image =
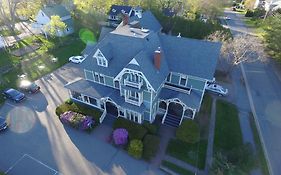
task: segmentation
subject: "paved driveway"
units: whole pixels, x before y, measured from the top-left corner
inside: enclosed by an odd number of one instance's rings
[[[270,61],[266,63],[257,62],[253,63],[247,63],[243,64],[244,66],[245,72],[249,85],[250,94],[249,95],[249,99],[253,101],[253,107],[257,114],[257,118],[265,145],[271,167],[272,173],[276,175],[280,174],[281,170],[281,141],[280,137],[281,129],[281,95],[280,91],[281,87],[281,80],[278,76],[273,65],[273,62]],[[245,25],[241,19],[241,17],[239,14],[231,12],[225,12],[232,19],[228,21],[228,25],[234,34],[238,32],[246,33],[251,34],[251,32]],[[249,108],[248,102],[244,102],[242,106]]]
[[[149,166],[146,162],[133,159],[124,152],[108,144],[97,136],[95,131],[90,134],[75,130],[61,124],[55,114],[55,107],[69,97],[63,85],[68,82],[73,81],[75,77],[83,76],[83,72],[76,68],[76,65],[68,64],[50,75],[36,81],[41,87],[41,93],[30,95],[22,104],[15,104],[11,102],[6,102],[0,109],[0,115],[6,116],[11,124],[11,128],[0,134],[0,169],[10,174],[30,174],[56,174],[75,175],[79,174],[83,175],[106,174],[163,174],[158,170],[150,170]]]

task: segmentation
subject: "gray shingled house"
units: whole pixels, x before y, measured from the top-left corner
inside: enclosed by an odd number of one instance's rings
[[[80,64],[85,73],[85,77],[65,85],[69,92],[71,99],[102,110],[103,112],[100,122],[106,117],[108,113],[116,117],[122,117],[135,122],[140,123],[144,121],[153,122],[159,116],[163,116],[162,123],[172,126],[179,126],[184,119],[194,119],[195,115],[200,109],[207,81],[212,81],[220,52],[221,44],[207,41],[165,35],[160,32],[161,26],[151,12],[147,11],[139,18],[135,17],[131,19],[125,17],[120,25],[113,31],[109,33],[88,52],[85,61]]]

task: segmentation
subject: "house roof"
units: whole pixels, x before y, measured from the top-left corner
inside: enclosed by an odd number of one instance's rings
[[[63,21],[66,25],[68,28],[73,28],[74,26],[74,24],[72,18],[68,19]]]
[[[203,93],[202,91],[192,90],[191,90],[190,94],[185,93],[177,91],[172,90],[167,88],[162,88],[160,93],[159,98],[163,100],[173,99],[177,99],[179,100],[186,105],[191,108],[194,109],[198,110],[200,106],[201,98]]]
[[[69,16],[70,14],[70,13],[64,6],[60,5],[48,5],[46,6],[41,10],[49,17],[56,15],[60,16],[61,17]]]
[[[133,30],[141,33],[138,35],[134,35],[131,28],[127,25],[126,26],[120,25],[116,30],[108,34],[99,42],[95,46],[87,55],[90,55],[79,65],[84,69],[95,71],[111,77],[115,77],[125,68],[141,71],[149,82],[154,90],[158,89],[164,81],[170,71],[189,75],[205,79],[212,80],[213,78],[217,62],[220,52],[221,44],[213,42],[191,39],[160,34],[152,30],[148,32],[142,32],[141,29],[133,29]],[[108,67],[98,66],[96,60],[92,57],[99,48],[101,51],[108,60]],[[159,71],[154,64],[154,53],[158,48],[160,46],[161,54],[161,61]],[[133,58],[138,64],[129,63]]]
[[[171,72],[177,72],[205,79],[212,80],[213,78],[217,63],[217,60],[220,54],[221,43],[205,41],[203,40],[192,39],[181,37],[177,37],[166,35],[159,35],[168,62],[169,68]]]
[[[119,14],[125,13],[129,14],[132,9],[132,6],[126,6],[116,5],[112,5],[110,10],[109,13],[110,16],[117,16]]]
[[[140,18],[137,16],[130,17],[129,22],[138,21],[139,21],[140,26],[143,28],[144,28],[155,31],[156,32],[160,31],[162,28],[161,24],[158,21],[152,13],[151,11],[146,11],[142,13],[142,17]]]

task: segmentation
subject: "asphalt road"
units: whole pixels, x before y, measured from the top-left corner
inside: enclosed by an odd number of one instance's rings
[[[261,134],[264,142],[270,165],[271,173],[275,175],[279,175],[281,171],[281,141],[280,137],[281,129],[281,91],[280,93],[281,85],[281,80],[275,70],[273,66],[274,62],[270,61],[266,62],[244,63],[243,65],[245,72],[246,77],[248,81],[249,93],[249,101],[252,101],[253,106],[252,107],[255,111],[260,128]],[[228,11],[224,13],[232,19],[227,21],[228,25],[234,34],[243,33],[252,34],[251,30],[247,28],[241,19],[242,15]],[[250,107],[247,103],[244,107],[248,108]]]
[[[118,175],[127,174],[163,174],[158,169],[151,171],[147,162],[134,159],[122,150],[114,147],[99,138],[103,133],[104,129],[99,131],[100,127],[90,134],[76,130],[67,126],[62,125],[55,114],[55,107],[68,98],[68,91],[62,85],[84,75],[74,64],[68,64],[53,73],[38,80],[37,84],[41,86],[41,93],[29,95],[27,99],[19,104],[8,101],[0,108],[0,115],[6,117],[11,125],[7,131],[0,133],[0,170],[7,172],[9,174],[20,175],[24,174],[33,175],[52,175],[56,174],[73,175],[118,174]]]

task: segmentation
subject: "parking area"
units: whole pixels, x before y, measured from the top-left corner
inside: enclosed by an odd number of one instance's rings
[[[0,108],[0,116],[6,117],[11,126],[7,130],[0,133],[0,170],[14,175],[29,174],[27,175],[56,174],[74,175],[81,174],[85,175],[102,174],[152,174],[163,174],[158,169],[152,170],[147,162],[134,159],[121,149],[116,148],[106,142],[103,137],[98,137],[103,130],[97,128],[93,133],[89,134],[79,131],[67,126],[63,125],[55,114],[55,108],[69,97],[67,91],[63,86],[68,82],[74,81],[77,77],[81,77],[85,74],[73,64],[68,64],[49,75],[35,81],[41,88],[41,92],[34,94],[27,94],[27,98],[21,103],[17,103],[7,100],[5,104]]]
[[[5,174],[32,174],[49,175],[60,175],[60,173],[54,169],[49,166],[45,164],[39,160],[27,154],[25,154],[17,160],[6,172],[5,170]],[[32,169],[28,169],[25,167],[32,167]]]

